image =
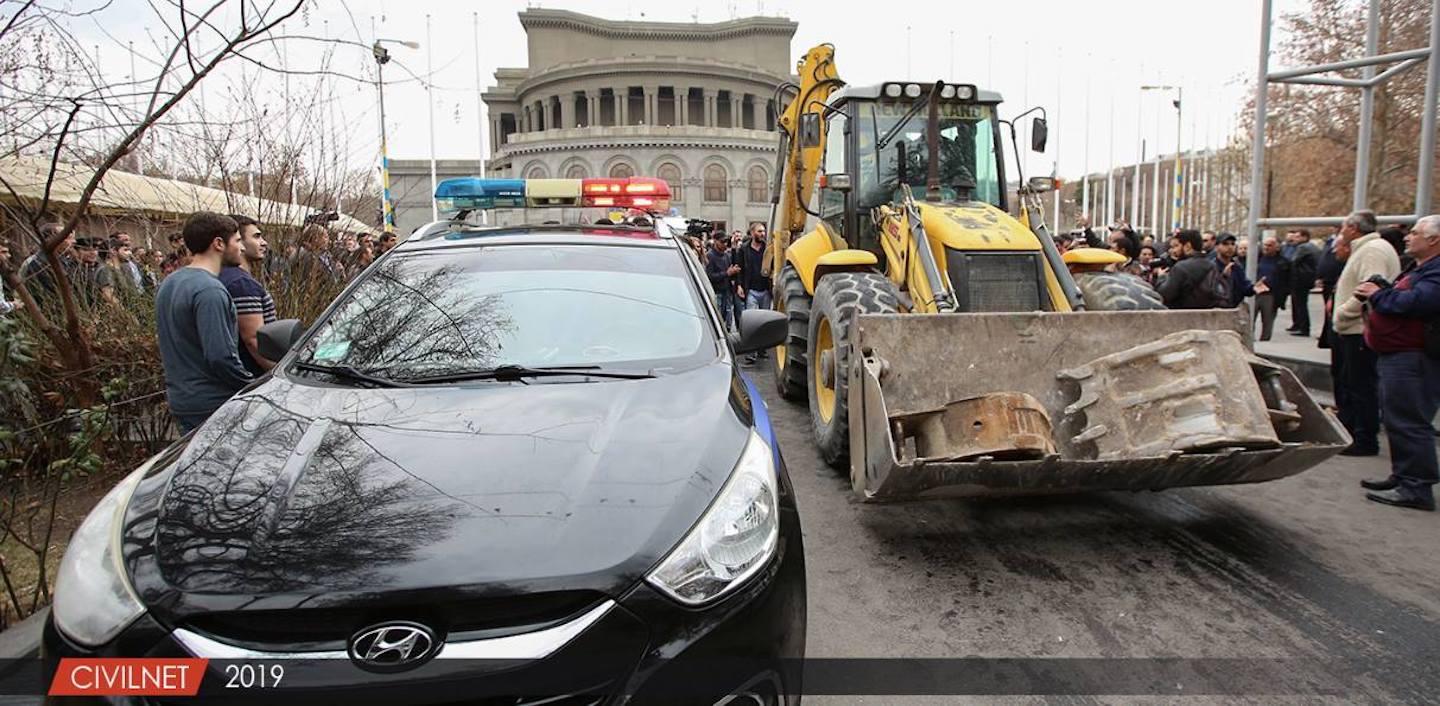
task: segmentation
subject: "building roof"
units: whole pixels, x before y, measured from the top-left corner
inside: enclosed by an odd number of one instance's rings
[[[608,20],[567,10],[531,8],[518,13],[522,27],[564,27],[612,39],[631,40],[649,40],[670,39],[710,41],[754,34],[774,34],[790,38],[795,32],[799,24],[787,18],[756,16],[712,23],[699,23]]]
[[[314,212],[310,207],[258,198],[180,181],[111,170],[102,179],[89,205],[89,211],[98,214],[144,214],[184,218],[197,210],[248,215],[265,225],[302,227],[306,216]],[[50,163],[48,159],[32,157],[9,157],[0,159],[0,176],[9,187],[0,187],[0,202],[16,203],[16,194],[31,205],[38,205],[44,196]],[[84,188],[94,174],[94,168],[82,164],[59,163],[50,192],[50,202],[54,208],[77,205]],[[339,220],[330,223],[330,227],[340,230],[378,234],[378,230],[348,215],[340,214]]]

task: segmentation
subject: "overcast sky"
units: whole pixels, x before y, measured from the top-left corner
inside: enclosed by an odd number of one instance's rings
[[[1011,116],[1030,106],[1043,105],[1051,117],[1051,146],[1047,154],[1029,156],[1030,173],[1048,173],[1057,158],[1062,177],[1099,170],[1109,163],[1131,163],[1145,138],[1147,153],[1175,150],[1176,119],[1169,99],[1154,91],[1141,96],[1140,84],[1183,84],[1185,146],[1219,142],[1242,102],[1245,82],[1255,73],[1259,32],[1260,0],[1131,0],[998,2],[909,2],[855,5],[807,0],[679,2],[672,0],[580,0],[538,3],[507,0],[464,3],[436,0],[320,0],[286,30],[369,43],[376,35],[419,42],[421,49],[391,48],[395,61],[386,68],[386,106],[392,159],[430,157],[429,115],[421,79],[433,62],[435,151],[438,158],[475,158],[480,150],[476,116],[477,53],[481,86],[491,86],[495,68],[526,65],[526,39],[516,15],[528,5],[567,9],[610,19],[710,22],[757,14],[786,16],[799,24],[790,51],[796,59],[814,43],[833,42],[842,79],[857,84],[896,79],[932,80],[942,78],[993,88],[1005,96],[1002,115]],[[353,161],[361,165],[374,160],[378,144],[375,87],[337,79],[335,125],[349,133]],[[110,46],[135,40],[137,54],[155,45],[144,35],[153,19],[142,0],[119,0],[85,31]],[[364,47],[338,47],[331,68],[359,76],[373,76],[373,61]],[[290,43],[285,60],[293,69],[317,65],[320,49],[315,43]],[[1276,0],[1276,16],[1303,8],[1305,0]],[[227,92],[211,85],[207,108],[220,110]],[[115,60],[122,50],[106,49],[106,69],[129,71]],[[272,75],[261,86],[279,96],[284,82]],[[473,41],[478,20],[480,42]]]

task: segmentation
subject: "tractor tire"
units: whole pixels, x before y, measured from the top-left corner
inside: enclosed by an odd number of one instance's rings
[[[1080,290],[1087,310],[1096,311],[1162,310],[1166,308],[1160,295],[1150,284],[1138,277],[1127,273],[1092,272],[1076,275],[1075,279]]]
[[[815,440],[822,457],[829,465],[840,470],[848,470],[850,434],[848,419],[848,392],[852,334],[856,316],[860,314],[895,313],[899,311],[898,293],[893,284],[883,275],[867,272],[843,272],[824,276],[817,285],[809,320],[807,346],[809,406]]]
[[[786,313],[788,321],[788,331],[785,345],[774,352],[774,378],[777,391],[785,399],[797,402],[805,402],[807,391],[807,367],[809,322],[812,298],[806,291],[798,273],[792,265],[786,265],[780,274],[775,301],[778,309]]]

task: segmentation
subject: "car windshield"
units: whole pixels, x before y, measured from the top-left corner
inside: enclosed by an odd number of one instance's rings
[[[878,141],[900,122],[914,104],[910,102],[880,101],[858,105],[858,157],[860,168],[860,205],[866,208],[889,202],[896,198],[899,167],[896,143],[904,141],[908,157],[906,181],[920,197],[926,185],[928,160],[926,144],[927,110],[922,107],[900,130],[883,149],[877,149]],[[939,173],[944,201],[957,201],[966,189],[972,189],[972,199],[1000,206],[1000,181],[994,139],[994,105],[967,103],[942,103],[939,107]]]
[[[679,257],[673,250],[654,247],[548,244],[544,246],[508,245],[392,257],[369,271],[300,350],[298,361],[326,366],[345,367],[394,380],[462,374],[505,366],[560,367],[661,371],[697,362],[715,351],[700,305]]]

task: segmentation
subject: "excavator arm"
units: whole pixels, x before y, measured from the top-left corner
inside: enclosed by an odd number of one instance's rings
[[[829,44],[822,44],[812,48],[797,64],[799,80],[794,96],[778,119],[779,141],[777,179],[779,186],[772,198],[774,208],[770,244],[766,260],[768,272],[779,272],[783,267],[786,250],[793,241],[803,234],[809,213],[808,204],[815,190],[818,173],[825,150],[826,137],[822,117],[830,94],[843,85],[834,62],[834,46]]]

